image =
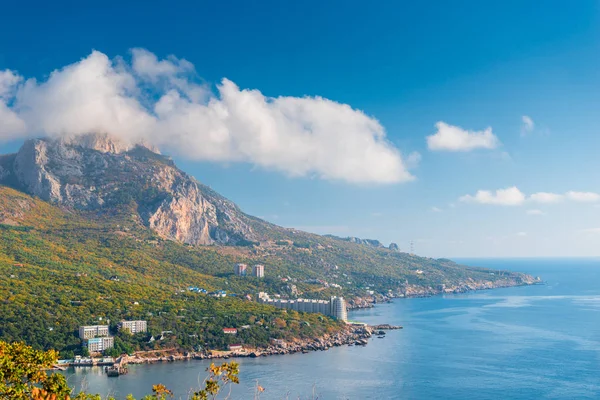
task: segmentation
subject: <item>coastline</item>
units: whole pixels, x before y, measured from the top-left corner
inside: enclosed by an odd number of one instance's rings
[[[333,347],[348,345],[366,346],[371,338],[377,335],[385,335],[385,331],[390,330],[403,329],[403,327],[386,324],[371,326],[360,324],[348,324],[345,329],[339,332],[321,337],[308,339],[299,339],[289,342],[283,342],[264,348],[246,348],[239,351],[225,351],[211,350],[200,352],[190,352],[174,349],[139,352],[131,356],[125,355],[118,358],[115,363],[121,366],[192,360],[213,360],[236,358],[253,358],[287,354],[306,353],[314,351],[325,351]],[[459,286],[447,288],[440,284],[437,288],[417,286],[405,286],[402,291],[388,295],[373,295],[353,298],[348,301],[348,311],[369,308],[373,308],[376,304],[389,303],[394,299],[431,297],[444,294],[456,294],[509,287],[528,286],[542,283],[540,279],[525,275],[528,279],[517,282],[513,280],[502,280],[495,282],[477,282],[473,281]],[[77,366],[90,366],[81,364]]]
[[[524,274],[519,275],[496,281],[475,281],[470,279],[461,284],[452,286],[440,285],[426,287],[417,285],[404,285],[394,292],[391,292],[387,295],[378,294],[363,296],[357,296],[348,300],[347,305],[348,311],[371,308],[377,304],[388,303],[395,299],[412,298],[423,298],[437,296],[447,294],[457,294],[511,287],[527,286],[541,284],[544,282],[540,278]]]
[[[149,364],[161,362],[168,362],[192,360],[212,360],[236,358],[252,358],[301,353],[307,353],[315,351],[325,351],[333,347],[338,347],[346,345],[353,346],[366,346],[369,339],[377,335],[385,335],[385,331],[403,329],[403,327],[386,324],[372,326],[362,325],[348,325],[346,329],[341,332],[319,338],[298,340],[291,342],[284,342],[264,348],[250,348],[239,351],[222,351],[188,352],[173,351],[172,354],[160,356],[142,356],[138,354],[131,356],[122,356],[117,361],[123,365],[132,364]]]

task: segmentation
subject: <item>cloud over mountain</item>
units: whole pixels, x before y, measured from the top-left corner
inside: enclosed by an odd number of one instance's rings
[[[172,56],[160,61],[153,53],[143,49],[133,49],[130,63],[119,57],[113,60],[97,50],[78,62],[53,71],[46,80],[25,79],[12,71],[0,72],[0,140],[46,135],[52,137],[71,136],[94,132],[110,134],[131,142],[146,141],[191,159],[222,162],[244,162],[293,176],[311,176],[357,183],[393,183],[413,180],[408,164],[415,164],[415,156],[405,162],[398,149],[387,140],[385,130],[377,120],[350,106],[319,97],[266,97],[259,90],[241,89],[229,79],[223,79],[214,92],[208,85],[199,83],[192,63]]]

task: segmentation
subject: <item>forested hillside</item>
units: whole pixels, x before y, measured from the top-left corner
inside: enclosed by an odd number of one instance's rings
[[[133,337],[122,335],[117,336],[117,348],[121,350],[168,346],[224,348],[229,343],[240,340],[247,344],[266,345],[271,337],[313,337],[339,328],[338,322],[313,314],[288,313],[242,299],[244,295],[264,291],[290,296],[289,285],[293,282],[303,297],[324,297],[335,294],[351,297],[365,294],[366,285],[382,294],[392,289],[397,295],[411,288],[430,288],[444,284],[458,286],[476,282],[515,284],[526,283],[527,276],[463,267],[450,262],[423,258],[278,227],[256,220],[256,229],[263,228],[262,234],[274,238],[253,246],[191,246],[163,239],[142,224],[136,216],[134,203],[101,214],[57,207],[7,187],[0,187],[0,297],[5,300],[0,305],[0,338],[7,340],[24,340],[38,348],[63,350],[67,356],[81,347],[75,331],[79,325],[109,320],[113,325],[122,319],[148,319],[151,336],[161,336],[162,331],[172,331],[162,342],[146,343],[148,336]],[[237,262],[262,263],[266,266],[266,279],[233,276],[232,267]],[[230,295],[225,298],[216,298],[188,291],[190,285],[210,290],[226,290]],[[252,325],[235,338],[224,335],[221,328]]]
[[[75,212],[68,212],[5,187],[0,187],[0,299],[0,338],[7,341],[22,340],[38,348],[62,350],[65,357],[80,350],[81,341],[77,338],[76,331],[79,325],[110,321],[113,326],[122,319],[148,319],[150,334],[133,337],[126,334],[117,336],[116,345],[118,350],[179,346],[190,349],[205,346],[215,349],[225,348],[228,343],[241,342],[251,345],[267,345],[270,338],[314,337],[340,328],[338,322],[312,314],[289,313],[236,297],[216,298],[188,291],[187,286],[199,286],[208,290],[225,289],[231,294],[252,293],[259,288],[269,290],[273,279],[233,278],[224,273],[222,277],[209,275],[231,270],[233,257],[219,254],[214,249],[192,249],[173,242],[160,240],[143,228],[134,232],[109,222],[102,216],[95,221],[83,218]],[[222,334],[222,327],[239,327],[244,325],[252,327],[240,331],[236,338]],[[146,343],[150,335],[160,337],[162,331],[173,331],[161,341]]]
[[[342,326],[328,318],[281,311],[246,300],[260,290],[286,297],[324,298],[340,294],[352,302],[354,298],[418,296],[533,283],[535,279],[524,274],[460,266],[449,260],[437,260],[399,252],[396,246],[385,247],[377,241],[317,235],[277,226],[242,212],[237,205],[177,168],[171,159],[146,146],[123,143],[107,135],[93,134],[64,139],[38,139],[26,141],[17,154],[0,156],[0,295],[3,300],[0,312],[0,340],[23,340],[39,348],[53,348],[69,352],[79,348],[80,342],[75,333],[78,326],[109,320],[113,326],[121,319],[141,318],[149,321],[150,335],[137,337],[117,336],[118,350],[164,346],[223,348],[232,341],[265,345],[273,337],[314,337]],[[233,276],[233,266],[240,262],[265,265],[265,279]],[[216,298],[190,291],[189,287],[203,288],[208,292],[222,290],[228,293],[227,298]],[[252,326],[233,338],[222,333],[222,327]],[[163,336],[163,340],[147,344],[150,336]]]

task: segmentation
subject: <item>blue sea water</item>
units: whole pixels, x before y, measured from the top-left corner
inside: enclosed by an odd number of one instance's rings
[[[521,271],[541,276],[547,285],[511,288],[419,299],[398,299],[393,303],[351,313],[351,318],[369,323],[387,323],[403,325],[403,330],[389,332],[384,339],[373,338],[367,347],[342,347],[323,352],[240,360],[240,384],[232,388],[231,399],[252,399],[256,382],[266,388],[260,399],[539,399],[600,399],[600,259],[468,259],[459,261],[465,264]],[[177,398],[187,398],[188,391],[204,378],[207,362],[191,361],[178,363],[132,366],[129,374],[118,378],[108,378],[97,368],[78,369],[69,373],[69,384],[93,393],[112,394],[120,398],[129,393],[139,396],[148,392],[153,384],[162,383],[174,390]]]

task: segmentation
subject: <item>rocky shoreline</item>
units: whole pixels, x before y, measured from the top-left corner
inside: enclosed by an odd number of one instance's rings
[[[162,362],[171,362],[183,360],[205,360],[249,357],[251,358],[299,353],[306,353],[314,351],[324,351],[334,347],[345,346],[365,346],[372,337],[385,337],[386,331],[391,330],[402,329],[402,327],[388,324],[381,324],[372,326],[358,325],[349,325],[343,330],[334,334],[312,339],[295,340],[288,342],[280,341],[265,348],[245,349],[238,351],[220,351],[186,352],[173,351],[171,354],[142,356],[138,355],[121,357],[120,362],[124,364],[146,364]],[[523,274],[518,276],[492,281],[479,282],[472,280],[453,286],[439,285],[435,287],[427,287],[406,284],[388,295],[377,294],[349,299],[347,307],[351,310],[373,307],[377,304],[389,302],[396,298],[429,297],[442,294],[456,294],[474,291],[508,287],[532,285],[541,283],[540,279]]]
[[[395,292],[391,292],[387,295],[378,294],[363,296],[359,296],[349,299],[347,303],[348,310],[371,308],[376,304],[387,303],[391,302],[394,298],[415,298],[430,297],[443,294],[457,294],[483,290],[511,287],[541,284],[542,282],[539,277],[535,278],[531,276],[523,274],[519,274],[509,278],[505,278],[494,281],[475,281],[471,279],[457,285],[440,285],[427,287],[423,286],[407,284],[401,286]]]
[[[333,347],[337,347],[346,345],[351,346],[364,346],[368,344],[368,340],[377,335],[381,336],[385,334],[387,330],[393,330],[402,329],[402,327],[388,324],[374,325],[376,326],[350,325],[342,331],[332,335],[326,335],[320,338],[314,339],[297,340],[293,342],[281,342],[265,348],[249,349],[245,349],[241,351],[228,351],[185,352],[183,353],[175,351],[171,354],[158,356],[123,356],[120,360],[121,365],[132,364],[148,364],[162,362],[170,362],[197,359],[198,360],[223,359],[247,357],[251,358],[299,353],[306,353],[314,351],[324,351]]]

